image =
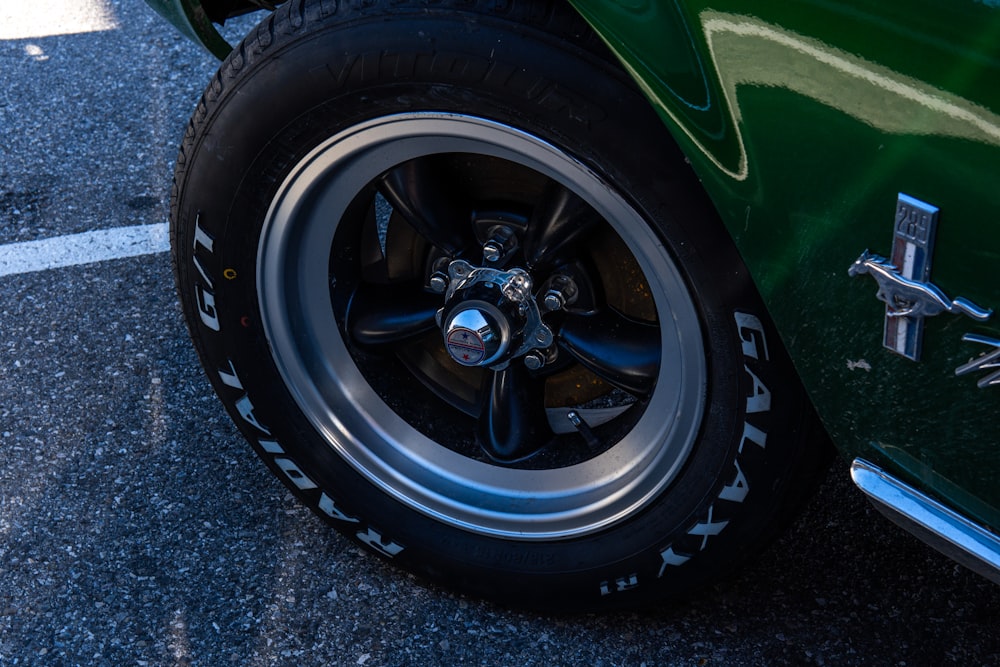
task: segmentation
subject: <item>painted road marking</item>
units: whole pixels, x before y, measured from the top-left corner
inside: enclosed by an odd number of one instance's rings
[[[4,0],[0,9],[0,40],[20,40],[118,29],[119,22],[108,0],[31,0],[27,2],[15,2],[11,0]],[[38,59],[48,60],[48,56],[41,53],[41,49],[36,45],[27,45],[26,53]]]
[[[149,225],[142,225],[99,230],[32,241],[0,245],[0,276],[32,272],[165,252],[169,250],[169,235],[167,222]]]

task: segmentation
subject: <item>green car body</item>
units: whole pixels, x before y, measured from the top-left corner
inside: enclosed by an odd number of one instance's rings
[[[1000,316],[973,318],[948,312],[924,318],[922,352],[916,361],[882,346],[888,306],[876,298],[876,282],[847,272],[865,250],[887,256],[893,247],[898,197],[901,193],[939,209],[932,269],[925,281],[950,299],[962,298],[982,309],[1000,310],[1000,282],[994,273],[1000,259],[996,196],[1000,175],[1000,3],[990,0],[863,2],[859,0],[769,0],[750,4],[728,0],[572,0],[572,4],[601,36],[644,92],[696,171],[747,264],[812,401],[834,443],[847,458],[866,460],[911,491],[927,494],[969,521],[991,541],[1000,527],[1000,431],[996,417],[1000,386],[991,386],[990,341],[1000,341]],[[210,22],[251,7],[196,0],[146,0],[182,31],[221,57],[228,49]]]

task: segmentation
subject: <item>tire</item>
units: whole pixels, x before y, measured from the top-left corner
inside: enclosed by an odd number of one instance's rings
[[[231,416],[270,469],[320,517],[379,555],[450,587],[524,606],[573,609],[648,605],[716,581],[762,547],[798,503],[819,461],[804,397],[744,267],[679,151],[646,101],[579,17],[563,4],[377,1],[367,3],[291,2],[267,19],[230,55],[196,109],[178,157],[171,215],[173,254],[181,301],[200,359]]]

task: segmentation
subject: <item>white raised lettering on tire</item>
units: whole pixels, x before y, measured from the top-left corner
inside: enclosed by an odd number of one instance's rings
[[[701,538],[695,549],[695,553],[702,551],[708,546],[710,537],[718,536],[731,521],[727,519],[715,518],[716,502],[720,500],[738,504],[743,503],[750,491],[751,486],[740,460],[746,453],[745,443],[752,443],[761,449],[765,449],[767,434],[760,428],[745,419],[741,439],[737,449],[737,454],[732,463],[734,471],[730,482],[722,487],[716,499],[708,508],[707,516],[688,529],[684,537],[693,536]],[[747,360],[767,361],[769,357],[765,334],[761,320],[752,314],[735,312],[734,317],[744,357],[744,369],[751,381],[752,391],[746,399],[745,411],[748,418],[771,410],[771,392],[759,377],[749,367]],[[694,554],[684,550],[680,552],[675,550],[676,540],[658,551],[661,560],[658,578],[664,575],[668,567],[678,567],[691,560]]]

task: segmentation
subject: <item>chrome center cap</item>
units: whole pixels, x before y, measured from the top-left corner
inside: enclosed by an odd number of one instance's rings
[[[449,283],[445,297],[445,306],[437,313],[437,322],[441,328],[447,353],[457,362],[465,366],[503,368],[514,358],[522,356],[531,350],[551,346],[553,342],[553,333],[541,320],[541,316],[533,295],[531,278],[525,270],[515,268],[504,271],[487,267],[475,267],[462,260],[454,260],[448,265]]]
[[[458,363],[467,366],[488,366],[495,363],[503,357],[510,344],[510,331],[505,317],[493,306],[487,303],[471,301],[453,310],[444,323],[443,329],[446,347],[450,356]]]

